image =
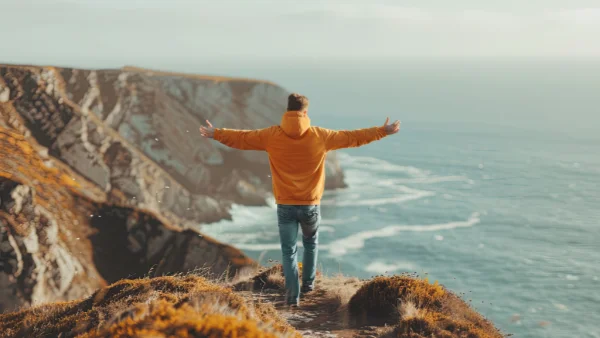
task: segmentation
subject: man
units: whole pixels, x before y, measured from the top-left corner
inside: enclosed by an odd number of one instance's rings
[[[307,115],[309,102],[307,98],[298,94],[291,94],[288,98],[287,112],[282,117],[281,124],[258,130],[238,130],[215,128],[207,121],[208,126],[199,128],[202,136],[214,139],[230,147],[245,150],[259,150],[268,152],[273,186],[273,192],[277,205],[277,212],[282,254],[282,259],[286,291],[286,302],[291,306],[298,306],[300,290],[297,257],[297,241],[299,225],[302,231],[302,239],[304,250],[302,273],[302,293],[313,291],[316,272],[318,233],[318,227],[320,219],[320,201],[324,190],[325,176],[325,159],[328,151],[344,148],[361,146],[398,132],[400,127],[399,120],[390,125],[388,117],[383,126],[349,131],[336,131],[318,127],[311,127],[310,120]]]

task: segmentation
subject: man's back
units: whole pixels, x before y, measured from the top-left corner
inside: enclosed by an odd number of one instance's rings
[[[273,185],[273,194],[278,204],[297,205],[318,205],[324,190],[325,178],[325,159],[328,151],[343,148],[360,146],[382,138],[387,135],[383,127],[377,127],[348,131],[335,131],[323,128],[310,126],[310,120],[305,112],[289,111],[283,115],[280,125],[258,130],[242,131],[223,129],[215,129],[214,138],[224,144],[239,149],[266,150],[269,156]]]
[[[327,150],[323,135],[318,128],[310,127],[310,120],[305,114],[289,112],[283,116],[280,126],[272,127],[272,134],[266,149],[269,155],[273,184],[273,193],[278,204],[301,205],[311,205],[318,204],[323,191],[325,179],[324,170]]]

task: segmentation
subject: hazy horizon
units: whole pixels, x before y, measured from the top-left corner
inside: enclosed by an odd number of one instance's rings
[[[308,96],[311,101],[310,115],[318,125],[323,119],[334,116],[353,119],[369,114],[377,124],[387,115],[403,120],[403,128],[446,128],[450,131],[496,132],[508,127],[514,131],[532,131],[531,136],[557,132],[582,140],[597,140],[600,121],[596,102],[597,94],[600,89],[600,61],[575,62],[568,60],[529,59],[431,59],[425,60],[401,59],[372,62],[365,60],[250,60],[233,60],[201,61],[194,65],[179,65],[160,67],[138,64],[94,68],[83,65],[78,68],[91,69],[112,69],[124,66],[134,66],[160,71],[251,79],[271,82],[289,91],[299,92]],[[73,67],[68,64],[37,64],[50,66]],[[335,129],[350,127],[346,126],[327,125]]]
[[[357,115],[406,108],[404,121],[413,120],[519,126],[526,129],[547,128],[573,133],[594,131],[600,124],[595,103],[600,84],[600,4],[587,0],[487,1],[462,0],[450,2],[439,0],[413,1],[341,1],[333,0],[301,2],[287,0],[246,2],[242,1],[128,0],[80,0],[28,1],[4,0],[1,4],[4,16],[0,24],[0,63],[47,65],[94,69],[119,68],[127,65],[167,71],[249,78],[272,81],[290,91],[299,91],[309,96],[316,113]],[[357,93],[362,86],[360,102],[347,102],[347,93]],[[368,111],[369,106],[377,106],[377,111]]]

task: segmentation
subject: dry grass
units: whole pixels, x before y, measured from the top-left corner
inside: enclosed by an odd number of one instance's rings
[[[85,300],[45,305],[8,314],[0,315],[0,333],[6,336],[56,336],[62,333],[62,337],[122,337],[146,335],[156,337],[178,336],[185,337],[264,337],[299,336],[292,327],[280,317],[272,306],[261,304],[251,304],[228,288],[211,283],[203,277],[190,275],[131,280],[122,280],[99,290]]]
[[[283,290],[285,287],[285,280],[281,263],[270,267],[259,270],[257,274],[251,278],[239,280],[232,286],[236,290],[248,290],[252,291],[271,290]],[[302,277],[302,263],[299,261],[298,266],[300,280]],[[321,273],[317,270],[317,278],[321,277]]]
[[[282,274],[276,273],[272,273],[268,275],[267,274],[266,280],[267,278],[267,284],[275,286],[279,288],[284,288],[285,286],[285,278]]]
[[[401,303],[399,307],[399,311],[401,319],[402,318],[406,318],[421,317],[423,312],[419,310],[413,301],[407,300],[406,301]]]
[[[503,336],[492,324],[476,312],[467,304],[459,298],[436,283],[430,284],[427,279],[417,279],[405,276],[394,276],[390,277],[378,277],[365,284],[351,299],[349,305],[350,320],[355,325],[375,325],[392,324],[397,325],[389,336],[401,338],[418,338],[422,337],[451,338],[499,338]]]
[[[50,304],[0,316],[0,335],[25,337],[52,336],[87,338],[103,337],[130,337],[134,336],[165,337],[300,337],[299,333],[288,324],[271,304],[249,301],[224,286],[215,284],[200,276],[188,275],[127,280],[122,280],[99,290],[85,300]],[[378,277],[370,281],[362,281],[341,275],[321,276],[317,281],[317,290],[307,297],[310,304],[329,314],[329,320],[337,321],[337,329],[347,330],[344,317],[347,313],[351,324],[377,326],[377,335],[392,338],[499,338],[503,336],[491,324],[458,297],[435,283],[404,276]],[[278,285],[282,280],[280,267],[275,266],[263,271],[250,281],[264,280],[266,285]],[[382,321],[391,325],[383,328]]]
[[[398,322],[398,307],[404,301],[409,299],[415,303],[418,307],[433,307],[437,308],[441,307],[441,298],[445,295],[445,291],[438,283],[431,284],[426,280],[417,279],[404,276],[394,276],[390,277],[377,277],[372,280],[361,287],[351,299],[349,303],[349,313],[352,321],[359,325],[370,323],[382,324],[387,323],[389,324]]]
[[[394,331],[394,336],[399,338],[428,337],[453,338],[490,338],[503,337],[497,330],[489,331],[484,328],[478,327],[476,324],[462,321],[455,321],[445,316],[438,313],[426,313],[426,314],[408,318],[404,318]]]
[[[199,308],[184,304],[180,307],[175,307],[170,303],[162,300],[148,304],[142,304],[134,309],[131,315],[103,329],[82,335],[81,338],[114,337],[148,336],[153,337],[262,337],[273,338],[282,337],[282,334],[255,320],[248,319],[241,315],[232,312],[222,305],[216,307],[209,304],[204,304]]]
[[[317,287],[323,291],[323,296],[328,299],[328,303],[331,305],[332,309],[338,311],[345,310],[351,298],[363,284],[357,277],[349,277],[342,274],[334,274],[336,275],[323,277],[317,281]]]

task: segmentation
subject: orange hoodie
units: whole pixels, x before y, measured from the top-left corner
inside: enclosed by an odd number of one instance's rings
[[[324,190],[325,178],[325,159],[328,151],[344,148],[361,146],[387,136],[382,126],[348,131],[336,131],[318,127],[311,127],[309,118],[303,112],[289,111],[283,115],[280,125],[257,130],[238,130],[219,128],[214,131],[214,139],[230,147],[245,150],[259,150],[266,151],[269,156],[273,187],[273,194],[278,204],[295,205],[314,205],[319,204]]]

